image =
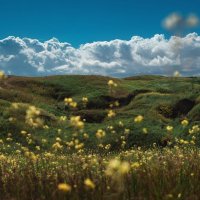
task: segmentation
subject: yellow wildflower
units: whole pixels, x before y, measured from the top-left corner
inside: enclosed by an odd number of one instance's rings
[[[143,121],[144,117],[141,115],[139,115],[135,117],[134,120],[135,123],[139,123]]]
[[[87,178],[87,180],[86,178],[84,182],[85,186],[86,186],[91,189],[94,189],[95,187],[95,185],[91,179]]]
[[[61,183],[59,184],[58,185],[58,190],[64,192],[70,192],[71,190],[71,186],[69,184],[65,183]]]

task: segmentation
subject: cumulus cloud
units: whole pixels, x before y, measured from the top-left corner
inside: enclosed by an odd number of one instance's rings
[[[176,37],[174,36],[167,40],[163,35],[156,35],[151,38],[144,38],[136,36],[127,41],[125,40],[115,40],[89,43],[81,45],[79,48],[75,48],[70,44],[65,42],[61,42],[56,38],[43,42],[36,39],[24,38],[15,37],[11,36],[4,39],[0,40],[0,69],[9,74],[28,76],[38,76],[60,74],[95,74],[122,77],[143,74],[154,74],[171,75],[178,70],[183,75],[188,76],[195,75],[200,75],[200,36],[194,32],[182,38]]]

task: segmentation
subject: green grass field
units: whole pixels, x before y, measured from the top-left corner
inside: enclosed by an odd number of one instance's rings
[[[57,129],[61,129],[63,133],[63,137],[69,139],[72,137],[72,132],[67,123],[59,123],[59,116],[66,116],[77,115],[86,120],[84,131],[90,136],[86,142],[86,146],[91,149],[96,148],[96,142],[93,137],[98,129],[102,129],[106,130],[110,124],[117,128],[117,134],[109,135],[101,142],[106,143],[112,143],[113,150],[117,150],[121,136],[125,127],[131,131],[127,139],[126,148],[136,145],[143,146],[150,146],[154,143],[161,145],[163,141],[173,139],[167,135],[166,126],[169,125],[174,127],[173,133],[173,137],[179,137],[188,138],[187,130],[194,125],[200,123],[200,78],[170,78],[158,76],[146,76],[132,77],[124,79],[114,79],[118,85],[114,92],[110,95],[107,84],[109,77],[95,76],[51,76],[53,77],[36,78],[8,77],[5,81],[1,83],[0,94],[0,129],[2,138],[6,138],[8,133],[12,133],[15,142],[19,141],[23,142],[19,136],[21,130],[30,131],[33,135],[35,142],[39,142],[42,137],[53,142],[57,133]],[[49,129],[33,129],[25,123],[25,117],[27,106],[33,105],[42,110],[42,117],[47,125],[52,127]],[[67,97],[72,97],[78,104],[78,108],[70,110],[65,106],[63,99]],[[109,105],[116,101],[119,101],[119,106],[114,109],[116,113],[116,117],[110,119],[107,116]],[[143,123],[135,125],[132,120],[138,115],[144,116]],[[182,128],[180,121],[186,118],[190,122],[189,126]],[[81,101],[83,97],[87,97],[88,101],[87,106],[83,106]],[[12,103],[19,103],[19,109],[13,109]],[[141,134],[143,128],[148,128],[148,134]],[[7,120],[12,117],[17,123]],[[123,123],[123,127],[119,127],[119,122]],[[48,142],[49,146],[51,146],[51,142]],[[197,146],[199,144],[197,139]]]
[[[132,199],[156,200],[167,199],[199,199],[200,193],[199,183],[200,173],[199,160],[200,152],[199,148],[200,142],[200,77],[187,78],[181,77],[142,76],[121,79],[99,76],[76,76],[58,76],[33,78],[10,76],[5,79],[0,80],[0,199],[35,199],[117,199],[121,200]]]

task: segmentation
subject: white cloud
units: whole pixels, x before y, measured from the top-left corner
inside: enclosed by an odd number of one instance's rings
[[[36,39],[24,38],[15,37],[11,36],[4,39],[0,40],[0,69],[10,74],[35,76],[59,74],[96,74],[123,77],[139,74],[156,74],[171,75],[173,72],[178,70],[182,75],[200,75],[200,37],[196,33],[192,33],[182,38],[180,38],[173,36],[169,40],[165,39],[163,35],[155,35],[154,37],[145,39],[137,36],[132,37],[129,41],[123,40],[117,40],[98,42],[89,43],[81,45],[79,48],[75,48],[68,43],[59,42],[56,38],[43,42]]]

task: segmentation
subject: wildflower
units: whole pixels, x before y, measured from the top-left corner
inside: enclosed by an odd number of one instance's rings
[[[117,85],[113,80],[109,80],[107,84],[108,84],[109,87],[117,87]]]
[[[104,148],[104,145],[102,144],[97,145],[100,147],[98,148]]]
[[[90,136],[86,133],[84,133],[83,136],[85,139],[88,139],[89,137]]]
[[[130,133],[130,129],[125,128],[127,129],[124,130],[124,134],[127,135]]]
[[[200,127],[198,125],[194,125],[191,130],[190,128],[189,131],[190,134],[195,134],[199,132],[200,132]]]
[[[185,119],[181,121],[181,123],[183,126],[187,126],[189,123],[189,121]]]
[[[91,179],[87,178],[87,180],[86,178],[84,182],[85,186],[86,186],[91,189],[94,189],[95,187],[95,185]]]
[[[72,116],[70,119],[70,124],[74,127],[78,129],[83,129],[84,127],[84,123],[85,122],[81,121],[81,117],[79,116]]]
[[[181,75],[179,71],[175,71],[173,75],[175,77],[180,77]]]
[[[71,98],[65,98],[64,101],[66,105],[67,103],[67,105],[73,102],[73,99]]]
[[[180,198],[181,198],[182,194],[180,192],[177,197]]]
[[[189,174],[192,176],[194,176],[194,173]]]
[[[120,105],[119,101],[115,101],[114,104],[116,107],[119,107]]]
[[[169,132],[173,131],[173,126],[166,126],[166,130]]]
[[[58,142],[57,142],[53,144],[52,147],[54,150],[58,150],[62,149],[63,146]]]
[[[26,131],[22,130],[21,133],[24,137],[27,133]]]
[[[16,118],[10,117],[9,117],[8,121],[11,122],[17,121],[16,120]]]
[[[44,125],[43,128],[45,129],[49,129],[49,126],[48,125]]]
[[[73,102],[69,104],[71,106],[69,107],[76,108],[77,107],[77,103],[75,102]]]
[[[148,134],[148,132],[147,128],[143,128],[142,130],[144,134]]]
[[[16,153],[19,154],[22,152],[20,150],[16,150]]]
[[[6,78],[6,76],[4,72],[2,71],[0,71],[0,80],[2,80]]]
[[[124,148],[125,148],[126,142],[127,141],[122,141],[121,147]]]
[[[71,190],[71,186],[69,184],[65,183],[61,183],[59,184],[58,185],[58,190],[64,192],[70,192]]]
[[[12,108],[17,109],[19,109],[19,104],[17,103],[13,103],[11,104]]]
[[[75,149],[82,149],[84,147],[84,143],[80,143],[76,145],[75,144]]]
[[[115,171],[119,168],[120,164],[120,161],[117,159],[111,159],[113,160],[109,160],[111,161],[109,162],[106,170],[106,174],[111,176],[114,172]]]
[[[126,174],[129,172],[130,168],[130,164],[127,162],[125,161],[121,163],[119,170],[120,174],[123,174],[121,175]]]
[[[138,162],[134,162],[131,164],[131,168],[136,169],[140,167],[140,163]]]
[[[57,137],[56,140],[56,142],[61,142],[62,141],[61,138]]]
[[[180,144],[188,144],[189,142],[185,140],[181,139],[179,141]]]
[[[41,140],[43,144],[47,143],[47,140],[45,139],[43,139]]]
[[[124,161],[122,162],[118,159],[112,159],[108,164],[105,172],[106,174],[107,175],[112,177],[115,178],[119,177],[129,172],[130,168],[130,164],[128,162]]]
[[[40,112],[41,111],[34,106],[29,106],[29,107],[26,112],[26,123],[33,127],[42,127],[43,125],[43,121],[40,117],[39,119]]]
[[[63,131],[61,129],[57,129],[58,134],[59,134]]]
[[[142,115],[138,115],[138,116],[134,118],[134,122],[137,123],[139,123],[143,121],[144,117]]]
[[[9,137],[5,139],[7,140],[5,141],[11,142],[13,139]]]
[[[98,129],[96,133],[96,137],[99,139],[105,137],[106,134],[105,131],[101,130],[103,129]]]
[[[108,113],[108,115],[106,115],[110,118],[117,116],[116,115],[116,114],[113,110],[109,110]]]
[[[5,156],[2,154],[0,154],[0,162],[2,160],[6,160],[7,159],[6,156]]]
[[[88,98],[87,97],[83,97],[82,100],[83,103],[86,104],[88,103]]]
[[[122,121],[119,121],[118,125],[121,127],[125,126],[124,125]]]
[[[40,150],[40,146],[36,146],[36,148],[35,146],[36,150],[40,151],[38,150]]]
[[[107,144],[105,147],[106,150],[109,150],[111,148],[111,144]]]
[[[66,105],[72,108],[76,108],[77,107],[77,103],[72,100],[74,99],[70,98],[66,98],[64,99],[65,105]]]

